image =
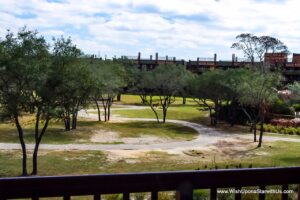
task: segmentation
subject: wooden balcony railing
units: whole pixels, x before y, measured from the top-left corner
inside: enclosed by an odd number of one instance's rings
[[[186,171],[168,172],[146,173],[114,174],[92,175],[68,176],[46,176],[26,177],[4,178],[0,178],[0,200],[7,199],[26,198],[39,199],[39,197],[62,197],[66,200],[71,198],[71,196],[90,195],[94,195],[94,200],[100,200],[103,194],[123,193],[123,200],[129,200],[130,193],[141,192],[151,192],[151,200],[158,199],[158,191],[178,191],[177,199],[186,200],[193,200],[193,189],[210,189],[210,199],[216,199],[217,195],[217,188],[233,188],[240,189],[247,186],[256,186],[263,189],[267,186],[274,185],[281,185],[283,190],[287,190],[289,184],[300,184],[300,167],[288,167],[286,168],[233,169],[223,170],[212,170]],[[288,194],[282,192],[282,199],[288,199]],[[234,199],[241,199],[241,194],[236,193]],[[258,194],[260,199],[265,199],[265,194]],[[299,198],[299,190],[298,192],[298,200]]]

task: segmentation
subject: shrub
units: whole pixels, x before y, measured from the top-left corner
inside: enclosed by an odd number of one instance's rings
[[[288,104],[281,100],[277,100],[270,108],[270,113],[273,113],[283,115],[289,115],[294,116],[295,112],[293,107],[291,108]]]
[[[294,104],[292,105],[295,111],[299,112],[300,110],[300,104]]]
[[[294,135],[297,133],[297,129],[293,127],[288,127],[286,128],[285,129],[285,134]]]
[[[241,124],[243,125],[247,123],[248,122],[248,118],[245,114],[242,109],[239,105],[234,106],[234,107],[230,105],[222,105],[219,112],[219,120],[221,120],[225,121],[229,123],[237,124]],[[247,110],[250,108],[244,108]]]
[[[297,128],[296,133],[298,135],[300,135],[300,128]]]
[[[300,135],[300,128],[298,127],[291,127],[291,126],[289,127],[277,126],[270,124],[265,124],[263,128],[264,128],[264,131],[268,132],[284,134],[295,135]],[[258,129],[261,127],[257,126],[257,130]]]

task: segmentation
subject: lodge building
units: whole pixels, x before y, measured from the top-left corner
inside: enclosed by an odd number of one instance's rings
[[[241,59],[237,57],[233,53],[231,60],[217,60],[217,54],[214,54],[214,57],[210,58],[197,58],[197,60],[189,60],[187,61],[182,59],[180,60],[176,59],[176,57],[169,57],[167,56],[163,57],[159,57],[157,52],[154,59],[151,54],[150,58],[142,58],[140,51],[137,56],[122,56],[121,59],[127,59],[132,60],[137,63],[140,69],[145,69],[150,70],[155,68],[156,66],[166,64],[180,64],[185,65],[187,69],[195,73],[199,73],[200,74],[208,70],[215,69],[224,69],[239,68],[243,67],[247,65],[253,65],[262,64],[269,67],[272,71],[279,70],[282,72],[288,82],[296,81],[300,81],[300,54],[292,54],[292,58],[288,58],[288,53],[265,53],[263,62],[258,62],[253,60],[245,59]]]

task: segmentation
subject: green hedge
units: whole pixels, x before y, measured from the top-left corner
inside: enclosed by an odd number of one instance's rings
[[[270,113],[278,114],[283,115],[289,115],[294,116],[295,114],[294,108],[289,106],[288,104],[281,100],[277,100],[270,108]]]
[[[295,135],[300,135],[300,126],[299,128],[295,127],[288,127],[276,126],[269,124],[265,124],[264,127],[264,131],[268,132],[284,134]],[[259,126],[256,127],[259,129]]]

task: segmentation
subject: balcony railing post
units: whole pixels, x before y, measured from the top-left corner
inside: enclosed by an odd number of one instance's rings
[[[286,184],[284,185],[282,185],[282,200],[288,200],[288,193],[286,193],[286,190],[288,190],[288,185]]]
[[[265,200],[265,193],[261,192],[260,194],[259,192],[259,200]],[[264,190],[267,188],[264,186],[260,186],[259,188],[260,190]]]
[[[236,187],[235,189],[236,191],[235,196],[235,200],[241,200],[241,192],[240,194],[241,187]]]
[[[176,200],[192,200],[193,198],[193,187],[191,183],[187,182],[186,182],[179,185],[179,189],[176,193]]]
[[[63,198],[63,200],[70,200],[71,199],[69,195],[65,195]]]
[[[217,198],[217,189],[215,188],[211,188],[210,191],[210,200],[216,200]]]
[[[298,184],[298,200],[300,200],[300,184]]]
[[[99,194],[95,194],[94,196],[94,200],[101,200],[101,195]]]
[[[151,200],[158,200],[158,192],[156,191],[152,191],[151,194]]]
[[[126,192],[124,193],[123,194],[123,200],[130,200],[130,193]]]

